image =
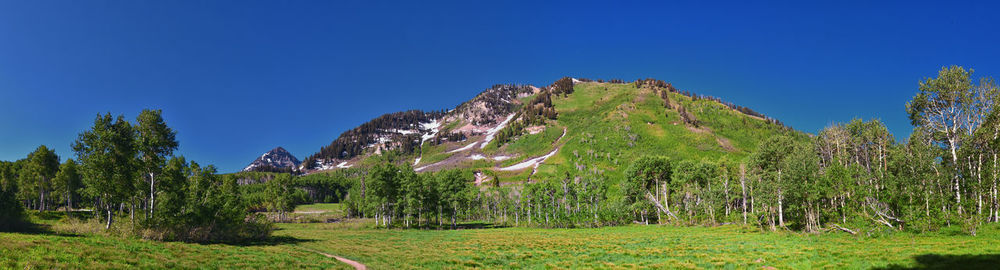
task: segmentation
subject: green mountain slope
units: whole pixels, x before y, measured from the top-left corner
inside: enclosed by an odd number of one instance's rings
[[[621,84],[584,82],[574,85],[574,93],[552,100],[558,114],[558,120],[549,122],[544,133],[522,136],[499,150],[514,152],[524,149],[543,149],[546,144],[561,147],[555,155],[540,165],[534,178],[541,179],[563,177],[567,171],[572,175],[591,170],[601,170],[613,179],[634,159],[644,155],[661,155],[676,159],[743,159],[764,139],[780,132],[789,132],[786,128],[765,119],[744,114],[714,100],[702,98],[697,99],[674,92],[666,91],[671,107],[665,106],[666,101],[659,95],[666,90],[653,87],[638,87],[634,84]],[[699,121],[698,126],[686,123],[681,117],[680,108],[692,114]],[[540,139],[544,137],[551,138],[552,133],[560,132],[564,128],[567,134],[558,142]],[[540,151],[526,151],[528,155],[538,155]]]
[[[538,88],[532,93],[520,88],[490,102],[508,102],[503,112],[490,111],[488,106],[471,106],[469,101],[434,121],[437,128],[433,133],[435,139],[416,142],[419,146],[416,151],[393,151],[393,161],[412,165],[417,171],[434,171],[449,168],[469,168],[483,173],[481,181],[488,181],[495,176],[503,183],[510,183],[561,178],[586,172],[602,171],[612,179],[619,179],[622,170],[636,158],[646,155],[660,155],[676,159],[744,159],[764,139],[779,133],[790,133],[800,137],[806,136],[747,109],[723,103],[716,99],[679,92],[661,81],[647,80],[630,83],[580,81],[573,79],[572,91],[559,90],[554,86]],[[347,161],[350,166],[372,164],[374,157],[381,156],[389,149],[376,149]],[[555,118],[531,116],[542,112],[545,105],[555,109]],[[533,104],[532,100],[546,94],[550,95],[551,105]],[[477,107],[482,109],[470,116],[468,107]]]

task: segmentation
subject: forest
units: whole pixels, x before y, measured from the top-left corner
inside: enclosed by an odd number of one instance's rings
[[[94,222],[100,220],[104,229],[123,235],[138,236],[149,239],[201,242],[237,242],[267,238],[273,229],[272,224],[261,216],[249,212],[235,177],[223,177],[212,164],[205,166],[172,154],[177,148],[176,132],[164,122],[161,110],[143,110],[133,123],[121,116],[113,117],[110,113],[97,115],[91,128],[79,134],[72,146],[76,159],[68,158],[61,162],[54,150],[42,145],[23,159],[12,162],[0,162],[0,179],[3,189],[0,193],[0,230],[34,230],[25,217],[24,208],[40,211],[65,211],[68,216],[71,211],[87,209]],[[125,218],[127,225],[119,225],[115,220]]]

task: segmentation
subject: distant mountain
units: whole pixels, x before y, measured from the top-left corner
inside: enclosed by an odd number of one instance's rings
[[[283,172],[290,172],[296,170],[301,163],[297,158],[282,147],[277,147],[265,153],[245,167],[242,171]]]

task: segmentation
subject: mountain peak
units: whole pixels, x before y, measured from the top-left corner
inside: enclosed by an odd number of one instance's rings
[[[301,162],[292,154],[282,147],[279,146],[263,154],[247,166],[241,171],[276,171],[293,170],[298,167]]]

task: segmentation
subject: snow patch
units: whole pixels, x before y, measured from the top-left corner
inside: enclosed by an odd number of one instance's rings
[[[481,160],[486,158],[482,155],[478,154],[476,154],[469,156],[470,159],[477,160]]]
[[[413,164],[414,166],[416,165],[421,161],[422,157],[417,157],[414,162]]]
[[[543,156],[527,160],[517,164],[508,167],[500,168],[500,170],[505,171],[512,171],[524,169],[531,167],[537,168],[539,164],[555,154],[556,154],[559,149],[558,147],[549,153]]]
[[[503,121],[495,127],[487,131],[487,135],[480,147],[481,149],[485,148],[488,144],[488,143],[492,141],[494,137],[501,129],[505,127],[510,120],[515,116],[515,114],[511,114]]]
[[[506,160],[512,158],[509,156],[496,156],[492,158],[496,161],[501,161]]]
[[[431,122],[427,123],[421,123],[421,128],[428,130],[431,130],[431,133],[422,135],[421,145],[426,141],[436,136],[439,131],[439,127],[441,126],[441,123],[436,119]]]
[[[404,130],[392,129],[387,131],[397,133],[405,135],[413,134],[417,133],[417,131],[411,130]]]
[[[349,168],[353,166],[354,165],[347,165],[347,162],[342,162],[338,164],[337,163],[336,168]]]

